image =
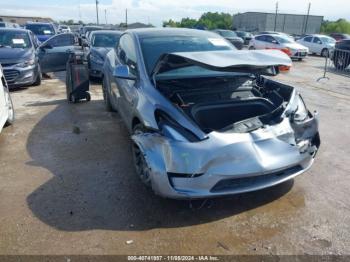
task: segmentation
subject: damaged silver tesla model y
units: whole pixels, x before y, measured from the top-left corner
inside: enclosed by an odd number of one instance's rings
[[[291,61],[288,56],[277,50],[251,51],[238,51],[226,40],[211,32],[186,29],[144,29],[126,31],[121,37],[118,46],[108,54],[104,68],[103,90],[105,102],[108,109],[117,110],[122,117],[132,135],[136,172],[144,183],[160,195],[172,198],[205,198],[239,193],[257,190],[275,185],[293,178],[310,168],[320,144],[317,114],[308,111],[301,97],[294,87],[272,80],[266,76],[277,75],[279,66],[291,66]]]

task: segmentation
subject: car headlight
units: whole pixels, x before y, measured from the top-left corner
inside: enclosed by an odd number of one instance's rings
[[[292,120],[296,122],[302,122],[306,120],[309,114],[304,102],[301,96],[299,95],[298,94],[295,98],[294,107],[295,109],[292,115]]]
[[[30,59],[26,61],[19,63],[14,66],[24,68],[30,66],[31,66],[35,64],[35,59],[33,58],[31,59]]]
[[[99,56],[95,54],[91,54],[90,59],[96,63],[101,64],[105,63],[104,62],[103,59]]]

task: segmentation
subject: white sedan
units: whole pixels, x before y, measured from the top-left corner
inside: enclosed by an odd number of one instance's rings
[[[296,42],[290,38],[285,36],[280,35],[276,35],[262,34],[263,35],[258,35],[253,38],[250,42],[249,44],[249,48],[250,50],[259,49],[277,49],[282,51],[288,55],[293,59],[296,59],[301,60],[307,56],[309,52],[308,48]]]
[[[6,85],[6,82],[3,73],[1,65],[0,66],[0,80],[1,78],[0,85],[0,133],[4,125],[9,125],[13,123],[14,121],[14,112],[13,105],[8,88]]]
[[[309,48],[309,52],[315,54],[320,55],[324,57],[328,57],[332,50],[335,48],[336,40],[331,37],[323,35],[308,35],[303,38],[298,40],[297,42]]]

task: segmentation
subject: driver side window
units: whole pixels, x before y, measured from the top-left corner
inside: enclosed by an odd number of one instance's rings
[[[73,46],[75,43],[74,35],[70,34],[61,34],[57,35],[48,40],[47,44],[51,45],[53,47]]]
[[[124,34],[120,39],[118,47],[117,52],[118,57],[121,63],[128,66],[131,73],[136,76],[137,74],[137,63],[135,47],[132,39],[129,34]]]

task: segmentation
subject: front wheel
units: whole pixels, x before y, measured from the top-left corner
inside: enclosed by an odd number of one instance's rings
[[[13,124],[15,119],[15,115],[14,111],[13,104],[11,97],[8,90],[6,92],[5,90],[5,95],[7,103],[8,114],[8,118],[5,125],[7,125],[5,126],[11,125]]]
[[[249,49],[250,50],[255,50],[254,46],[250,46]]]
[[[147,162],[143,153],[140,149],[136,143],[133,143],[132,148],[133,157],[135,169],[136,173],[141,181],[146,187],[150,188],[151,186],[151,179],[150,172],[151,170]],[[135,135],[144,133],[145,130],[142,124],[137,124],[133,129],[133,134]]]
[[[38,64],[37,75],[35,82],[34,81],[33,86],[39,86],[41,85],[42,77],[40,65],[39,66]]]
[[[109,92],[108,93],[106,82],[106,77],[104,77],[102,81],[102,88],[104,101],[106,109],[108,112],[112,112],[114,111],[112,106],[111,104]]]

